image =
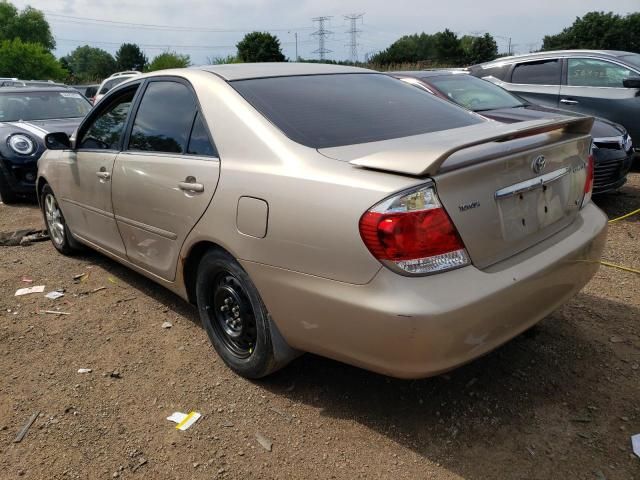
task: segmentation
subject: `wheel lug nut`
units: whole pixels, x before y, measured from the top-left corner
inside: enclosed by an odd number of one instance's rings
[[[228,310],[230,308],[226,305],[224,305],[220,307],[220,310],[223,311],[223,312]]]

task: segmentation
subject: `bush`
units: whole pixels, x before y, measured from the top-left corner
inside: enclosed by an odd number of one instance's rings
[[[43,45],[35,43],[24,43],[18,38],[11,40],[5,40],[0,43],[0,76],[7,77],[16,77],[26,79],[63,80],[67,77],[68,73],[59,62]]]

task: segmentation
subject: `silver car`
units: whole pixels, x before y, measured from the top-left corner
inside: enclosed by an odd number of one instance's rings
[[[623,125],[634,140],[640,137],[640,54],[621,51],[597,50],[566,50],[562,51],[549,51],[503,58],[474,66],[468,69],[475,76],[487,79],[535,104],[550,106],[601,117]]]

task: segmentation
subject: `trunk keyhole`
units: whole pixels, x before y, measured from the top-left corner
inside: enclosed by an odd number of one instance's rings
[[[522,225],[525,226],[526,226],[526,222],[524,218],[522,220]]]

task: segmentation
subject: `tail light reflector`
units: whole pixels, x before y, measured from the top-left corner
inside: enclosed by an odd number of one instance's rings
[[[593,153],[591,153],[588,158],[586,169],[586,175],[584,189],[584,194],[582,202],[581,207],[584,207],[591,199],[593,190],[594,178],[594,162],[595,164]]]
[[[469,258],[461,238],[439,200],[432,186],[421,186],[416,189],[393,196],[379,203],[363,214],[359,223],[360,234],[366,246],[375,257],[390,268],[403,274],[421,275],[439,272],[468,265]]]

